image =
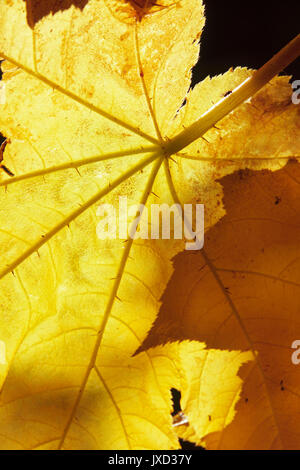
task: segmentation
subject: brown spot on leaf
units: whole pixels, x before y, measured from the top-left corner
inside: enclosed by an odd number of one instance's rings
[[[144,16],[163,10],[169,7],[175,6],[180,3],[180,0],[175,1],[171,0],[105,0],[106,5],[110,10],[113,15],[120,21],[126,23],[131,23],[142,20]]]
[[[281,202],[281,198],[278,196],[276,196],[275,199],[275,205],[277,205]]]

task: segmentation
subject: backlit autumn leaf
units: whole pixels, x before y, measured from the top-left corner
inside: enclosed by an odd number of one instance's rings
[[[252,360],[238,372],[243,381],[237,388],[231,387],[232,392],[241,393],[234,420],[220,432],[214,432],[214,421],[226,418],[212,410],[212,402],[204,409],[201,396],[203,388],[196,379],[199,372],[194,369],[190,371],[191,378],[187,387],[183,387],[182,405],[195,431],[192,438],[210,448],[233,449],[299,449],[299,374],[296,366],[292,361],[292,344],[299,335],[299,273],[300,165],[292,161],[282,169],[274,173],[245,171],[228,176],[221,181],[225,191],[224,202],[227,215],[206,234],[205,250],[192,255],[186,252],[176,256],[174,262],[175,271],[164,294],[160,313],[146,341],[144,348],[171,341],[196,340],[205,342],[208,349],[252,351]],[[209,352],[207,352],[207,361],[202,364],[200,383],[206,380],[206,363],[209,368]],[[223,395],[216,393],[215,404],[223,408]],[[234,406],[227,408],[228,415],[232,414]]]
[[[185,246],[182,240],[118,239],[102,240],[97,236],[98,204],[110,203],[117,207],[119,196],[127,196],[129,202],[149,207],[153,203],[204,203],[206,210],[206,228],[213,226],[225,213],[222,203],[222,188],[217,179],[242,168],[277,170],[289,160],[300,155],[299,108],[291,104],[291,89],[287,78],[272,78],[299,54],[299,36],[272,61],[257,73],[239,68],[224,75],[206,80],[190,91],[191,68],[197,60],[204,17],[202,2],[198,0],[155,3],[103,0],[48,2],[2,0],[0,18],[0,54],[4,76],[6,103],[1,109],[0,130],[10,141],[3,154],[3,163],[15,176],[1,174],[0,238],[1,250],[1,309],[0,340],[5,342],[7,362],[1,365],[0,445],[4,449],[171,449],[179,446],[171,415],[171,387],[189,387],[192,379],[190,365],[193,360],[198,371],[210,358],[204,379],[206,392],[205,409],[219,414],[211,428],[199,431],[190,417],[197,436],[221,432],[234,418],[242,382],[238,374],[240,367],[249,367],[254,357],[243,347],[213,347],[206,339],[156,347],[137,354],[157,316],[165,288],[174,271],[172,260]],[[222,375],[224,386],[217,379]]]

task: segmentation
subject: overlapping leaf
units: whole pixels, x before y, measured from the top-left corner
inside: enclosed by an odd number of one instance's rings
[[[184,412],[188,415],[195,432],[193,438],[198,442],[206,435],[204,442],[209,448],[242,449],[297,449],[299,445],[299,376],[297,367],[292,361],[292,344],[299,336],[300,327],[299,320],[299,191],[300,173],[299,164],[293,162],[276,172],[240,172],[222,179],[225,192],[224,202],[227,215],[207,233],[205,251],[196,255],[180,254],[174,260],[175,271],[163,297],[163,305],[152,331],[146,341],[145,348],[170,341],[196,340],[205,342],[208,348],[252,351],[252,361],[243,366],[239,374],[243,381],[243,387],[230,386],[230,391],[241,395],[233,422],[220,432],[215,432],[215,422],[220,419],[221,414],[208,407],[204,412],[202,401],[203,385],[207,379],[206,367],[209,363],[209,354],[200,368],[200,381],[195,369],[189,373],[194,377],[182,398]],[[224,412],[222,392],[216,392],[215,407],[219,404]],[[233,403],[227,410],[229,417],[235,407]]]

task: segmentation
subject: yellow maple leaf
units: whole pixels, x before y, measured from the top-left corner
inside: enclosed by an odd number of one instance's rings
[[[116,206],[120,195],[137,204],[202,202],[207,206],[206,227],[210,227],[223,216],[221,187],[216,178],[245,167],[279,169],[288,158],[299,155],[297,110],[290,102],[291,90],[286,79],[275,79],[259,91],[274,75],[299,54],[299,36],[272,61],[257,73],[240,69],[205,82],[189,92],[191,68],[198,58],[198,42],[204,22],[202,1],[193,0],[144,5],[116,1],[60,2],[58,9],[53,3],[3,0],[0,15],[0,56],[6,60],[3,67],[6,98],[0,117],[0,130],[10,141],[3,156],[5,164],[16,176],[1,175],[1,268],[1,311],[0,340],[5,342],[7,361],[1,367],[1,394],[0,427],[2,448],[79,449],[175,448],[179,444],[172,424],[170,390],[184,375],[188,387],[190,383],[188,357],[192,354],[199,364],[206,360],[205,343],[173,345],[133,354],[139,349],[156,317],[165,287],[173,272],[172,257],[183,248],[182,240],[118,239],[102,240],[97,235],[97,206],[104,202]],[[224,375],[226,382],[241,387],[237,371],[241,364],[249,361],[249,353],[210,351],[212,362],[207,377],[207,388],[211,386],[228,358],[233,362]],[[232,398],[231,393],[217,409],[226,408]],[[242,86],[225,99],[224,94],[243,82]],[[253,124],[258,118],[264,127],[254,131]],[[250,130],[251,142],[247,150],[244,140]],[[222,420],[211,429],[217,433],[224,424]],[[205,404],[208,410],[213,406],[213,397]],[[213,100],[221,103],[208,112]],[[253,102],[241,104],[258,92]],[[178,112],[187,94],[188,104]],[[282,112],[289,128],[282,127]],[[205,133],[210,145],[200,139]],[[219,121],[220,129],[212,127]]]

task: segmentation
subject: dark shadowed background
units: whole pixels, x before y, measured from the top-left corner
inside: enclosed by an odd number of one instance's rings
[[[250,68],[259,68],[294,37],[300,33],[300,0],[286,0],[282,1],[266,0],[204,0],[206,8],[206,25],[201,40],[200,60],[194,68],[193,79],[193,85],[207,76],[223,73],[231,67],[239,66],[246,66]],[[285,70],[286,74],[293,75],[293,79],[300,79],[300,58]]]

